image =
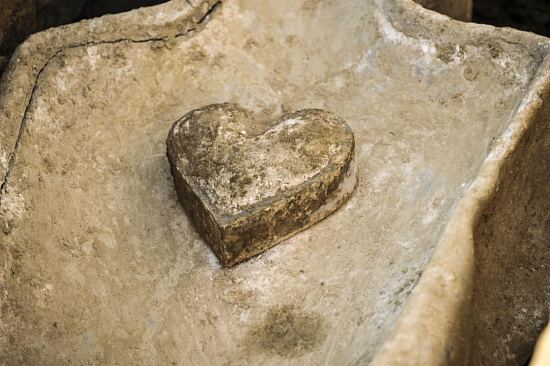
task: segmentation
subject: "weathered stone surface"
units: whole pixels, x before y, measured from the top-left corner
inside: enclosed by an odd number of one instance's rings
[[[456,22],[405,0],[278,1],[232,0],[213,8],[216,1],[175,0],[159,6],[48,30],[32,37],[15,52],[0,84],[0,171],[4,190],[0,192],[0,221],[8,223],[7,234],[0,230],[0,365],[124,364],[137,365],[463,365],[485,359],[478,352],[492,354],[493,347],[473,348],[489,336],[495,346],[504,341],[518,366],[527,359],[515,352],[531,342],[531,329],[515,326],[548,313],[548,308],[528,303],[548,304],[548,293],[540,287],[549,257],[528,255],[548,242],[547,178],[548,136],[550,73],[550,40],[517,31]],[[322,108],[345,118],[355,134],[358,183],[353,195],[336,213],[264,254],[228,270],[221,270],[213,253],[203,244],[178,202],[166,153],[166,135],[172,123],[194,107],[232,100],[258,113],[258,124],[299,108]],[[528,289],[533,296],[523,296],[526,307],[504,302],[513,287]],[[475,341],[473,319],[484,319],[493,327]],[[475,288],[491,290],[473,303]],[[495,310],[514,321],[494,321]],[[521,262],[504,259],[521,253]]]
[[[282,116],[270,129],[260,133],[252,114],[238,105],[226,103],[210,105],[190,112],[173,124],[167,140],[167,152],[179,199],[200,233],[224,265],[232,265],[264,251],[327,216],[339,207],[352,194],[356,181],[356,171],[354,161],[354,134],[346,122],[330,112],[316,109],[304,110]]]

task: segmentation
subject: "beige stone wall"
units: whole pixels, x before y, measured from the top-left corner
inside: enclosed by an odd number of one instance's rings
[[[550,290],[548,286],[550,255],[548,248],[550,241],[550,188],[547,175],[550,170],[550,99],[550,85],[540,95],[543,101],[542,106],[533,116],[531,124],[518,141],[518,145],[501,169],[496,190],[483,210],[474,233],[475,264],[473,302],[473,336],[472,365],[524,365],[532,352],[536,338],[548,321],[550,297]]]

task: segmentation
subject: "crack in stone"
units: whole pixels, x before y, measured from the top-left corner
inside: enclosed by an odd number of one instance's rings
[[[207,22],[212,14],[213,15],[218,8],[222,3],[222,1],[220,0],[212,5],[199,20],[196,24],[198,25],[202,25],[203,23],[207,23]]]
[[[21,141],[26,130],[27,120],[27,116],[34,100],[36,91],[39,85],[39,80],[42,74],[52,60],[59,56],[68,49],[84,48],[92,46],[123,43],[124,42],[137,44],[161,41],[169,39],[171,36],[161,36],[141,39],[121,38],[112,40],[96,41],[92,41],[67,45],[60,48],[46,61],[37,74],[36,78],[30,93],[29,100],[27,104],[21,121],[17,138],[9,160],[7,169],[0,186],[0,205],[7,188],[12,169],[15,164],[17,158],[17,154]],[[178,38],[188,35],[194,31],[202,29],[207,24],[210,19],[210,15],[214,14],[215,10],[222,4],[222,0],[218,0],[208,8],[204,15],[189,28],[172,36]],[[192,5],[192,9],[197,7],[188,1]]]

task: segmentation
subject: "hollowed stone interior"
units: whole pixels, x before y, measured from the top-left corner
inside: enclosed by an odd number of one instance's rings
[[[2,314],[1,360],[11,363],[48,364],[76,363],[131,364],[364,364],[370,361],[392,329],[435,250],[450,217],[516,113],[544,57],[545,39],[468,24],[454,22],[405,1],[226,0],[192,31],[179,32],[179,25],[166,14],[166,27],[152,29],[147,39],[125,36],[115,41],[67,47],[50,58],[38,75],[26,113],[9,111],[13,120],[23,115],[23,129],[2,197]],[[192,108],[220,102],[236,102],[255,112],[259,121],[269,121],[292,109],[323,108],[342,116],[355,132],[359,182],[352,199],[333,215],[269,251],[231,269],[222,269],[178,204],[165,153],[165,139],[172,123]],[[479,280],[475,287],[488,297],[478,297],[473,308],[481,313],[501,301],[482,287],[503,282],[511,272],[487,272],[495,264],[490,233],[502,237],[503,247],[515,250],[522,239],[482,224],[475,235],[479,243]],[[486,218],[512,227],[516,216],[546,218],[542,187],[526,192],[503,186]],[[520,198],[523,211],[514,214],[506,189]],[[541,181],[545,166],[525,163]],[[528,184],[529,178],[512,172],[507,180]],[[545,239],[548,234],[533,227],[530,236]],[[72,28],[60,31],[59,37],[71,37]],[[4,166],[10,157],[0,151]]]

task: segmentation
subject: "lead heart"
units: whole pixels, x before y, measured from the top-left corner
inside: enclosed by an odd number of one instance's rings
[[[210,246],[223,265],[230,266],[264,251],[324,218],[340,207],[351,194],[356,184],[354,133],[344,121],[332,113],[315,109],[303,110],[284,115],[269,129],[261,133],[256,132],[258,126],[250,112],[235,104],[212,104],[192,111],[174,123],[167,140],[167,153],[179,200],[198,231]]]

